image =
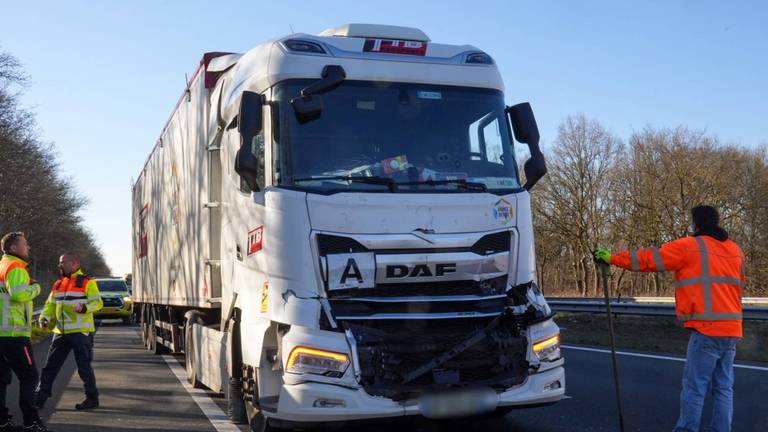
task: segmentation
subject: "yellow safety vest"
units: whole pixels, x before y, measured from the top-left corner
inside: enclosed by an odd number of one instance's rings
[[[38,283],[30,284],[30,277],[27,269],[28,265],[23,259],[5,253],[0,260],[0,337],[24,337],[29,338],[31,334],[32,306],[32,300],[42,291]]]
[[[56,281],[46,303],[40,319],[45,319],[50,323],[54,325],[53,332],[58,334],[87,333],[95,331],[93,313],[99,310],[104,306],[95,280],[84,275],[81,269],[67,277],[63,277]],[[87,307],[84,313],[75,313],[75,306],[83,304]]]

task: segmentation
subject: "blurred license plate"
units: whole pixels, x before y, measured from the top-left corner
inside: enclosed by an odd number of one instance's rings
[[[441,393],[426,394],[421,396],[418,401],[420,410],[423,415],[428,418],[444,418],[463,417],[475,415],[493,411],[497,407],[498,401],[497,393],[492,389],[488,388],[478,389],[464,390]]]

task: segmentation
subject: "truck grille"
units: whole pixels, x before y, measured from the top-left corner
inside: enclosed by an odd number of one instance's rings
[[[448,296],[471,295],[482,296],[502,294],[506,291],[507,275],[483,281],[458,281],[415,283],[385,284],[377,284],[375,288],[342,290],[335,290],[329,293],[331,299],[370,297],[379,297],[383,298],[413,296]]]
[[[361,371],[361,384],[369,394],[401,400],[417,397],[421,392],[472,386],[489,386],[502,390],[523,382],[527,376],[528,365],[526,361],[527,342],[522,331],[513,317],[503,317],[501,322],[481,340],[438,367],[432,368],[429,372],[410,380],[408,376],[414,371],[456,346],[485,327],[493,318],[435,320],[372,321],[344,323],[345,328],[349,329],[355,338]]]
[[[409,253],[413,252],[422,253],[456,251],[470,251],[479,255],[488,255],[505,251],[509,251],[511,243],[511,235],[510,231],[502,231],[483,236],[474,244],[470,247],[466,248],[440,249],[435,250],[423,249],[407,250],[409,249],[377,249],[376,253]],[[318,234],[317,238],[319,254],[322,256],[330,254],[343,253],[350,253],[369,252],[370,250],[352,238],[341,236],[326,234]]]

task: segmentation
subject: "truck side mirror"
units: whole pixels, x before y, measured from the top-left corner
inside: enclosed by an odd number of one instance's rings
[[[315,82],[301,90],[301,96],[292,99],[291,104],[294,110],[297,120],[301,125],[317,119],[321,116],[322,110],[322,100],[321,95],[330,91],[342,84],[346,77],[346,73],[342,66],[338,65],[326,65],[323,69],[321,75],[321,79]]]
[[[258,145],[256,138],[262,130],[263,118],[262,108],[263,100],[261,94],[245,91],[242,95],[238,119],[238,128],[241,138],[241,145],[236,155],[234,168],[250,191],[259,191],[263,186],[263,160],[259,160],[256,155],[260,150],[263,159],[263,148],[253,148]]]
[[[518,141],[528,145],[531,156],[524,164],[524,170],[526,177],[526,183],[523,187],[527,190],[531,189],[547,172],[545,160],[539,146],[540,137],[536,121],[531,107],[529,103],[525,102],[507,108],[515,138]]]

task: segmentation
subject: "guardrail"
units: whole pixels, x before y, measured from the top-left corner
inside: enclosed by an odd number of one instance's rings
[[[610,297],[611,302],[633,303],[674,304],[676,298],[672,297]],[[552,297],[546,296],[547,300],[558,301],[577,301],[604,302],[604,297]],[[760,297],[742,297],[742,305],[768,306],[768,298]]]
[[[658,298],[666,300],[670,302],[645,302],[637,299],[645,300],[650,298],[610,298],[611,309],[614,314],[649,316],[675,316],[674,298]],[[594,297],[579,298],[575,297],[548,297],[547,302],[554,311],[561,312],[606,313],[604,298]],[[743,319],[748,320],[768,320],[768,306],[743,306]],[[768,299],[759,299],[754,304],[768,304]]]

